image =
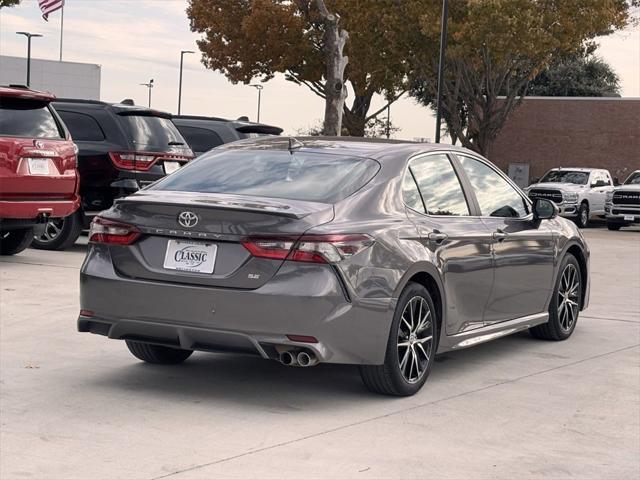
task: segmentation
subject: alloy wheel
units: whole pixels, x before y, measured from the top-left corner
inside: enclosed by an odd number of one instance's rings
[[[568,264],[563,271],[558,289],[557,306],[557,311],[560,327],[566,332],[570,331],[574,324],[578,315],[579,305],[580,285],[579,274],[576,268],[573,264]]]
[[[60,218],[61,219],[52,219],[47,222],[44,227],[41,234],[36,239],[44,243],[51,242],[57,238],[60,234],[64,225],[64,219]]]
[[[427,370],[433,349],[433,334],[432,313],[426,300],[420,296],[414,296],[405,306],[398,329],[397,344],[399,367],[404,379],[411,384],[419,381]]]

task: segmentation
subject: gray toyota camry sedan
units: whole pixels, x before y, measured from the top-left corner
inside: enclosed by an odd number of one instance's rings
[[[540,198],[534,203],[489,161],[470,151],[446,145],[339,138],[274,138],[248,139],[218,147],[142,191],[117,201],[113,207],[93,219],[89,249],[81,271],[81,308],[77,329],[124,340],[133,355],[146,362],[165,364],[184,362],[195,350],[253,353],[289,366],[310,367],[320,362],[358,364],[364,384],[372,391],[393,395],[411,395],[419,390],[428,377],[436,353],[459,349],[528,329],[535,338],[564,341],[574,332],[580,311],[587,306],[589,294],[589,250],[578,228],[558,215],[554,203]]]

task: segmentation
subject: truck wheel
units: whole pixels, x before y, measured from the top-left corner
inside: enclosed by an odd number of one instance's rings
[[[183,362],[194,352],[191,350],[186,350],[144,343],[130,340],[126,340],[126,344],[130,352],[137,358],[148,363],[157,364],[178,364]]]
[[[620,230],[623,225],[621,223],[613,222],[607,222],[607,226],[608,230],[615,231],[616,231]]]
[[[587,228],[589,221],[589,207],[587,203],[583,202],[580,206],[578,210],[578,215],[575,221],[579,228]]]
[[[2,232],[0,232],[0,255],[13,255],[19,253],[27,248],[31,243],[33,239],[33,228],[27,228],[25,229],[19,229]]]
[[[82,217],[80,212],[76,212],[64,218],[60,218],[50,219],[45,225],[41,233],[35,235],[32,247],[37,249],[52,250],[64,250],[72,246],[76,241],[80,235],[83,227]]]

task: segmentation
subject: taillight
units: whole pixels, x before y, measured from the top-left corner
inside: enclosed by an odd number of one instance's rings
[[[332,234],[330,235],[304,235],[297,239],[272,237],[250,238],[243,242],[244,247],[255,257],[315,263],[336,263],[356,254],[372,245],[374,241],[370,236],[359,234]]]
[[[167,152],[109,152],[110,159],[116,168],[126,170],[147,171],[159,160],[165,160],[183,162],[187,162],[193,158],[193,154],[179,154]]]
[[[285,260],[296,241],[296,237],[292,238],[284,237],[280,238],[272,237],[264,238],[251,238],[242,242],[243,246],[255,257]]]
[[[127,170],[140,170],[144,171],[149,169],[154,164],[158,157],[152,154],[129,152],[128,153],[122,152],[109,152],[109,155],[113,163],[117,168]]]
[[[117,245],[131,245],[141,236],[141,232],[135,227],[131,225],[111,220],[99,216],[94,218],[91,224],[89,234],[89,242],[96,243],[101,243]]]

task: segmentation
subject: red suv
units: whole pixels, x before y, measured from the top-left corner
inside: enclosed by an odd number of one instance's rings
[[[18,86],[0,87],[0,255],[16,254],[28,247],[33,238],[35,226],[52,218],[63,218],[75,212],[79,206],[77,161],[76,148],[62,122],[50,104],[55,99],[53,95]]]

